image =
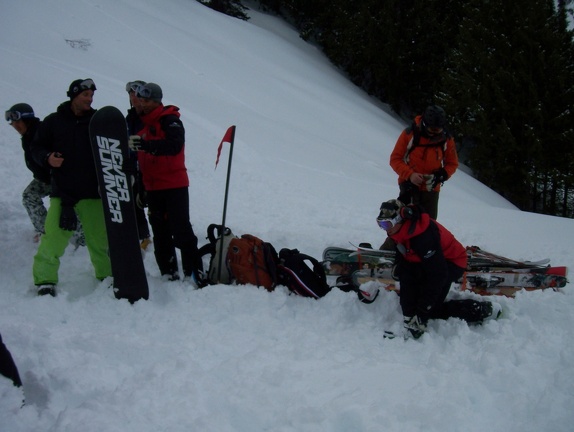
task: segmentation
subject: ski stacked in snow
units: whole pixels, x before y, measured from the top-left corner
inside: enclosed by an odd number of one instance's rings
[[[471,246],[467,248],[468,260],[468,269],[460,283],[459,290],[463,291],[468,290],[483,295],[499,295],[512,296],[520,290],[558,289],[564,287],[568,283],[567,276],[567,268],[563,266],[551,267],[548,259],[537,261],[521,261],[508,258],[485,251],[476,246]],[[351,284],[357,288],[370,281],[376,281],[384,285],[387,290],[400,292],[400,283],[393,278],[394,251],[385,251],[373,249],[363,244],[350,249],[331,247],[326,248],[323,254],[323,265],[327,275],[332,276],[338,276],[337,285]]]

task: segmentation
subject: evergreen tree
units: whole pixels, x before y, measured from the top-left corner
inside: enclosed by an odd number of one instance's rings
[[[478,178],[522,209],[537,210],[541,201],[541,187],[556,190],[558,180],[554,174],[559,163],[557,159],[570,153],[564,147],[565,140],[555,138],[565,132],[565,121],[568,117],[564,83],[572,78],[572,72],[566,72],[562,77],[562,85],[556,81],[557,74],[564,72],[566,56],[564,49],[573,41],[556,28],[556,17],[551,0],[526,0],[520,3],[499,0],[486,3],[482,1],[469,2],[463,15],[456,49],[452,51],[449,63],[443,76],[443,92],[437,95],[451,116],[454,128],[458,133],[458,140],[473,145],[469,163]],[[560,33],[564,39],[561,48],[556,48]],[[492,14],[493,9],[505,12]]]
[[[244,20],[248,20],[249,18],[245,13],[246,8],[241,2],[241,0],[197,0],[198,2],[207,6],[212,9],[230,16]]]

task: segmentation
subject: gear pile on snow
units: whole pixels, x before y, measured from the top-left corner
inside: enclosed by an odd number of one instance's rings
[[[467,248],[468,262],[468,267],[457,288],[462,291],[468,290],[483,295],[497,295],[512,296],[520,290],[552,289],[557,290],[564,287],[568,283],[567,276],[567,267],[561,266],[550,266],[548,259],[537,261],[521,261],[505,257],[483,250],[475,245]],[[393,277],[393,271],[395,252],[391,251],[373,249],[367,244],[362,244],[352,249],[333,247],[326,248],[323,254],[323,266],[327,275],[337,277],[337,285],[346,286],[351,285],[358,288],[367,282],[376,281],[385,286],[387,290],[400,292],[400,282]]]

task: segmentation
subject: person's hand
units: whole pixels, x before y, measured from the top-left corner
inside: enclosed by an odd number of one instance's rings
[[[416,185],[416,186],[420,186],[424,181],[424,176],[420,173],[413,173],[409,178],[410,182]]]
[[[61,213],[59,223],[59,227],[64,230],[71,231],[75,231],[77,228],[77,217],[73,206],[62,205]]]
[[[53,152],[48,155],[47,160],[48,165],[55,168],[60,168],[64,161],[64,159],[60,153],[56,152]]]

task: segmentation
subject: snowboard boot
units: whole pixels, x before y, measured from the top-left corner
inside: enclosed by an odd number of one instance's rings
[[[427,327],[427,323],[426,320],[421,319],[416,315],[412,317],[404,316],[404,327],[406,331],[405,334],[405,338],[410,337],[415,339],[419,339],[425,332]]]
[[[462,319],[469,323],[475,323],[479,324],[488,319],[495,319],[500,316],[502,309],[500,304],[488,301],[479,301],[472,299],[464,299],[460,300],[451,300],[444,303],[443,308],[447,315],[448,316]]]
[[[186,282],[190,282],[194,285],[196,289],[200,289],[205,287],[210,284],[206,276],[203,271],[199,270],[195,270],[189,276],[188,274],[184,275],[184,280],[183,278],[184,283]]]
[[[54,284],[40,284],[42,285],[37,285],[37,295],[40,296],[50,295],[53,297],[57,296],[56,295],[55,286]]]
[[[162,274],[162,278],[163,276],[167,281],[171,281],[171,282],[180,280],[180,277],[178,271],[176,271],[172,273],[166,273]]]
[[[502,307],[499,303],[493,302],[481,302],[481,307],[480,305],[481,313],[483,317],[481,321],[490,320],[495,320],[499,318],[502,314]]]

